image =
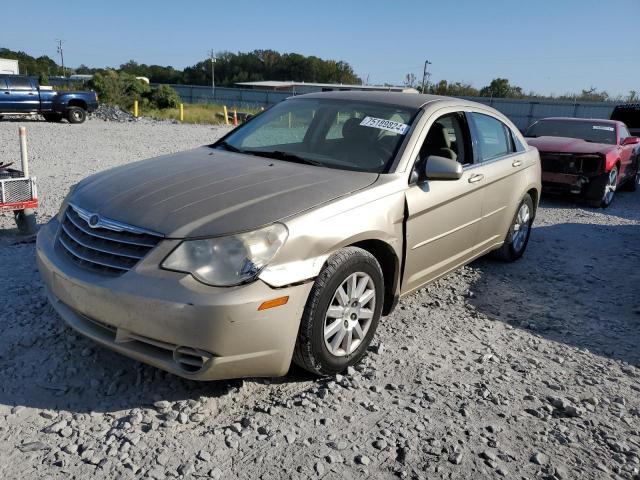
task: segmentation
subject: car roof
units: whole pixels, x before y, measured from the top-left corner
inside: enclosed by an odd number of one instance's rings
[[[306,98],[307,99],[330,99],[360,101],[367,101],[399,107],[418,109],[428,103],[439,101],[443,101],[453,105],[468,105],[472,104],[484,107],[484,105],[452,97],[411,93],[396,92],[370,91],[351,91],[338,91],[318,92],[290,97],[290,99]]]
[[[546,117],[537,121],[552,120],[556,121],[558,120],[562,121],[583,122],[596,122],[615,125],[622,123],[616,120],[605,119],[593,118],[587,118],[565,117]]]

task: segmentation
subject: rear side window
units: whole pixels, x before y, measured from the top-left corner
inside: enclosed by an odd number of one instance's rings
[[[29,79],[25,77],[12,77],[9,79],[10,87],[11,89],[22,90],[29,90],[33,89],[32,85]]]
[[[0,76],[0,90],[8,89],[7,88],[6,79]]]
[[[479,151],[480,161],[486,161],[500,157],[511,153],[515,151],[514,143],[510,129],[503,123],[497,119],[487,115],[476,113],[471,113],[470,115],[475,125],[476,138]]]

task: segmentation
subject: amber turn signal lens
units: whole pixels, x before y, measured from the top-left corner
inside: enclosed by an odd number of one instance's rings
[[[289,297],[288,296],[285,296],[281,297],[270,300],[264,302],[259,306],[258,311],[260,311],[280,306],[285,305],[288,301]]]

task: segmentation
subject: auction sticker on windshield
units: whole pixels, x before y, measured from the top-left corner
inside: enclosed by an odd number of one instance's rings
[[[389,120],[366,116],[359,125],[363,126],[370,127],[388,131],[403,135],[409,130],[409,125],[402,123]]]
[[[614,127],[595,125],[592,128],[596,130],[602,130],[614,132]]]

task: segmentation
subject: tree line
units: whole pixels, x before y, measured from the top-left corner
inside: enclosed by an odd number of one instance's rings
[[[425,85],[425,93],[449,96],[487,97],[502,98],[531,99],[552,99],[568,101],[591,101],[595,102],[606,101],[621,101],[636,102],[640,101],[640,96],[637,91],[631,90],[628,95],[615,97],[603,90],[599,90],[595,87],[583,89],[578,93],[567,93],[560,95],[543,95],[533,92],[525,92],[521,87],[511,84],[507,78],[496,78],[491,81],[489,85],[478,89],[470,84],[462,82],[450,82],[443,80]],[[404,84],[420,91],[423,87],[417,82],[415,74],[407,74]]]
[[[250,52],[240,53],[225,52],[218,54],[215,60],[215,82],[216,86],[232,87],[238,82],[269,80],[290,80],[307,82],[360,84],[361,80],[355,73],[351,65],[344,61],[328,60],[313,56],[306,56],[295,53],[282,53],[272,50],[255,50]],[[206,58],[201,61],[182,70],[170,66],[150,65],[131,60],[115,68],[95,68],[83,64],[76,68],[66,68],[67,74],[87,74],[104,73],[110,69],[136,76],[147,77],[152,83],[169,84],[211,85],[212,76],[211,59]],[[21,72],[34,76],[46,76],[62,75],[62,68],[47,55],[35,58],[24,52],[15,52],[3,47],[0,51],[0,58],[19,59]]]
[[[295,53],[282,53],[272,50],[256,50],[249,52],[224,52],[217,55],[214,66],[215,72],[215,82],[217,86],[232,87],[239,82],[273,80],[327,83],[360,84],[363,80],[355,74],[352,66],[345,61],[328,60],[313,56],[306,56]],[[512,84],[506,78],[496,78],[487,85],[479,89],[468,83],[443,80],[428,83],[424,93],[452,96],[473,96],[503,98],[544,99],[550,98],[573,101],[640,101],[640,94],[636,91],[630,91],[627,96],[613,97],[607,92],[594,87],[583,89],[578,93],[568,93],[556,96],[543,95],[533,92],[525,92],[521,87]],[[131,60],[115,68],[98,68],[81,65],[76,68],[66,69],[66,74],[105,74],[110,71],[146,77],[153,83],[168,84],[211,85],[212,73],[210,57],[182,70],[170,66],[150,65]],[[0,58],[19,59],[21,72],[33,76],[37,76],[46,81],[46,76],[63,75],[62,68],[52,59],[46,55],[35,58],[24,52],[0,48]],[[406,74],[404,85],[421,90],[421,84],[414,73]]]

